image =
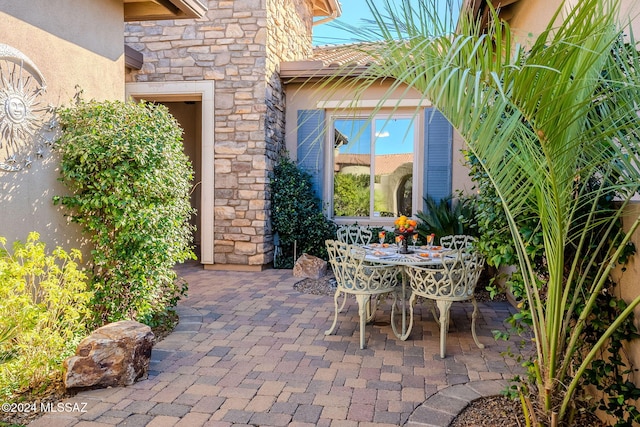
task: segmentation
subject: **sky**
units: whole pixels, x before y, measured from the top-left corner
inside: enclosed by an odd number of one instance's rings
[[[333,44],[342,44],[355,42],[360,40],[355,38],[353,35],[337,27],[331,21],[313,27],[313,42],[314,46]],[[342,10],[342,15],[334,21],[345,23],[356,26],[361,26],[366,25],[364,19],[372,19],[368,6],[365,0],[339,0]],[[384,2],[380,0],[374,0],[377,6],[384,9]],[[447,0],[437,0],[444,5]]]
[[[342,44],[355,41],[351,34],[341,29],[335,28],[330,22],[313,26],[313,45]],[[342,15],[334,21],[347,23],[351,25],[357,25],[362,24],[362,19],[371,19],[371,15],[365,0],[340,0],[342,11]]]
[[[365,119],[351,120],[353,119],[337,119],[334,123],[335,128],[349,139],[349,143],[340,147],[340,153],[359,154],[371,154],[371,134],[372,126],[376,127],[375,155],[410,153],[414,152],[414,127],[412,124],[412,119],[408,117],[403,117],[392,120],[382,119],[377,119],[370,123]],[[366,130],[361,130],[363,125],[366,125]]]

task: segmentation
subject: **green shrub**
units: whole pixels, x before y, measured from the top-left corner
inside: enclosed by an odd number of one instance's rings
[[[73,194],[53,199],[70,210],[72,220],[80,224],[93,245],[92,256],[92,288],[94,292],[93,307],[98,324],[126,319],[132,319],[154,326],[187,289],[177,283],[173,265],[195,256],[190,247],[193,230],[188,221],[193,213],[189,200],[190,183],[193,176],[192,167],[183,151],[180,127],[165,106],[142,103],[80,101],[75,105],[58,112],[63,132],[59,146],[62,158],[60,179]]]
[[[89,314],[88,304],[91,296],[87,289],[87,277],[78,267],[80,252],[73,249],[70,254],[57,247],[50,256],[46,252],[45,244],[38,241],[39,235],[34,232],[29,234],[26,243],[14,242],[12,255],[6,247],[6,238],[0,238],[0,401],[13,400],[19,393],[45,386],[62,373],[62,361],[74,352],[77,344],[86,334],[86,321]]]
[[[334,201],[335,216],[369,216],[370,192],[369,176],[364,174],[358,175],[345,173],[335,174],[334,183],[334,190],[335,194]]]
[[[294,242],[296,247],[296,252],[298,256],[305,252],[322,258],[327,259],[325,239],[335,238],[336,227],[334,223],[328,220],[323,214],[320,207],[320,202],[313,194],[309,175],[301,170],[289,159],[284,157],[274,169],[274,175],[271,181],[272,221],[274,233],[278,233],[281,253],[277,258],[274,267],[279,268],[291,268],[294,264]]]
[[[463,234],[476,236],[477,232],[475,224],[475,198],[460,195],[454,204],[451,196],[437,201],[433,197],[426,195],[424,199],[426,206],[426,211],[419,211],[416,215],[418,222],[417,230],[420,236],[424,238],[431,233],[435,234],[435,242],[438,242],[442,236],[449,235]]]

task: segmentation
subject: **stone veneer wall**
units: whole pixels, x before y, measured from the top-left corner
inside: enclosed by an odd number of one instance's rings
[[[267,88],[267,108],[266,139],[269,146],[277,149],[276,156],[284,153],[285,147],[285,107],[284,88],[279,76],[279,66],[281,61],[293,61],[311,57],[312,53],[312,13],[310,3],[305,1],[267,0],[267,7],[268,11],[267,20],[268,29],[267,36],[267,58],[266,66]],[[276,159],[270,156],[271,161]]]
[[[270,220],[269,178],[278,155],[284,148],[284,92],[278,74],[280,60],[301,59],[311,54],[311,6],[309,0],[267,0],[265,9],[265,0],[209,0],[207,15],[201,19],[130,23],[126,26],[125,43],[144,54],[144,64],[141,70],[132,72],[127,76],[127,81],[148,82],[166,82],[204,80],[215,80],[215,206],[201,208],[214,210],[214,260],[215,264],[262,266],[273,261],[273,247]]]

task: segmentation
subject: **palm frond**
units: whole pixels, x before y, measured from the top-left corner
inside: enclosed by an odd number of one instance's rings
[[[623,29],[618,23],[619,0],[582,0],[570,8],[560,7],[545,30],[527,47],[519,45],[509,25],[499,19],[498,12],[492,9],[489,27],[485,28],[473,15],[463,13],[456,25],[431,11],[437,10],[436,0],[420,0],[417,8],[411,8],[409,1],[375,3],[368,0],[382,40],[366,47],[373,60],[372,66],[352,86],[358,97],[381,79],[393,78],[391,91],[415,89],[442,112],[466,141],[470,150],[485,170],[503,204],[520,263],[532,312],[539,370],[539,387],[542,404],[550,411],[561,397],[560,418],[564,415],[576,383],[575,378],[569,380],[568,392],[562,389],[583,323],[622,250],[622,245],[608,252],[606,260],[597,264],[595,258],[586,255],[591,230],[604,230],[603,241],[616,239],[624,246],[640,222],[636,220],[624,236],[611,236],[621,213],[601,206],[595,201],[600,197],[617,195],[624,203],[638,191],[640,180],[638,100],[640,96],[640,60],[637,52],[623,42]],[[538,270],[531,265],[519,224],[534,217],[543,236],[547,275],[544,299],[538,286]],[[583,298],[585,306],[576,326],[568,328],[579,298]],[[568,246],[574,249],[574,258],[566,259]],[[586,274],[595,278],[592,284],[585,283]],[[640,297],[628,306],[632,307],[640,302]],[[592,359],[587,358],[580,369]]]

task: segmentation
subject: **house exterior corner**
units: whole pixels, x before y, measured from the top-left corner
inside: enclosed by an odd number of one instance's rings
[[[279,74],[280,61],[307,57],[311,51],[311,29],[314,16],[314,1],[293,2],[248,0],[234,2],[209,0],[207,15],[199,19],[158,21],[152,24],[144,22],[131,22],[126,26],[125,43],[143,54],[144,59],[140,70],[131,70],[127,76],[128,84],[153,86],[154,96],[139,95],[138,99],[146,98],[169,104],[170,109],[186,110],[184,103],[195,102],[196,108],[184,117],[197,116],[192,132],[185,126],[185,145],[193,144],[197,191],[212,195],[206,202],[204,196],[193,203],[200,213],[210,213],[211,219],[197,218],[196,244],[201,249],[200,260],[208,269],[228,269],[263,268],[272,262],[274,250],[270,219],[270,177],[276,161],[285,148],[285,93]],[[213,111],[205,115],[198,107],[201,99],[183,92],[181,96],[165,97],[163,87],[169,93],[176,84],[204,81],[214,82]],[[212,157],[203,156],[203,132],[212,132]]]

